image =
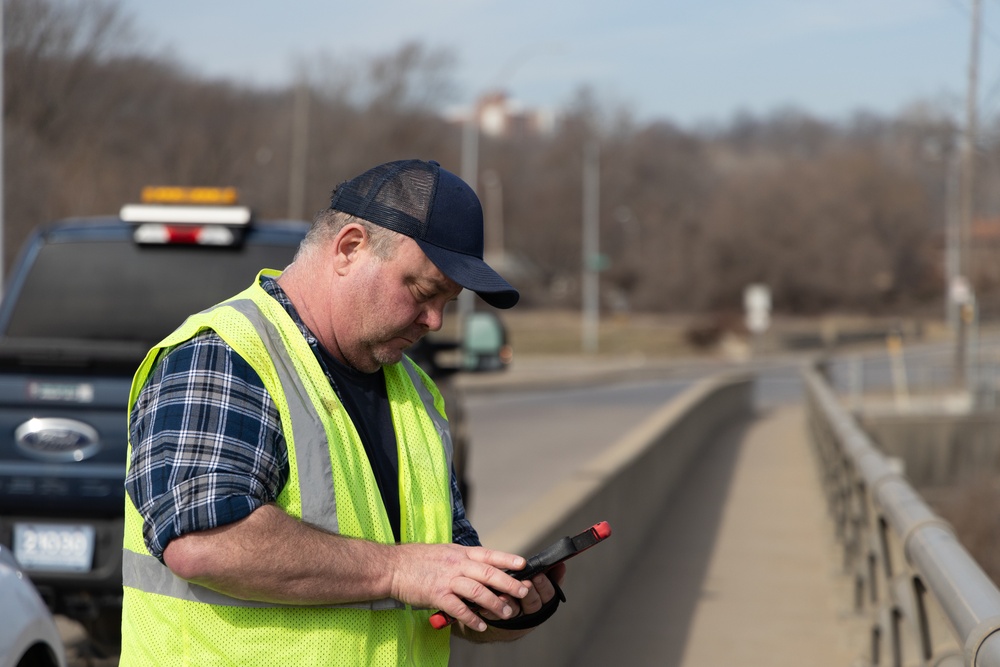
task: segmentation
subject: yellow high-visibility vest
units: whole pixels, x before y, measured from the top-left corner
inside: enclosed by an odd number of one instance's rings
[[[450,631],[432,629],[428,619],[433,610],[417,610],[392,599],[323,607],[274,604],[236,599],[180,579],[146,550],[142,534],[143,520],[126,493],[126,517],[123,562],[124,589],[121,666],[281,665],[362,665],[384,667],[403,665],[448,665]],[[134,377],[129,402],[130,412],[159,355],[205,329],[212,329],[257,371],[277,407],[288,451],[289,477],[276,502],[287,514],[331,532],[390,545],[395,540],[363,443],[308,344],[287,312],[259,284],[261,275],[280,275],[265,269],[251,287],[231,299],[191,317],[149,352]],[[453,539],[450,477],[452,449],[441,397],[432,381],[407,357],[401,362],[383,368],[398,446],[402,541],[406,543],[448,543]]]

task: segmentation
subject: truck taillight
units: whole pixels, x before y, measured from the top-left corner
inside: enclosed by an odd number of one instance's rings
[[[250,207],[235,205],[236,193],[234,189],[157,187],[144,190],[143,196],[144,202],[160,202],[156,203],[124,204],[119,214],[120,219],[135,225],[133,237],[137,244],[160,244],[223,246],[236,245],[242,237],[243,232],[251,223],[253,216]]]
[[[214,225],[174,225],[154,223],[146,223],[136,226],[133,235],[135,242],[140,244],[181,245],[199,245],[222,246],[232,245],[236,243],[236,237],[232,229],[224,226]]]

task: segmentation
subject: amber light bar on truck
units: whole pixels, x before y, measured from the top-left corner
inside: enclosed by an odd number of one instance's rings
[[[238,192],[236,188],[230,187],[189,187],[167,186],[148,186],[143,188],[141,195],[141,202],[149,204],[187,204],[210,205],[234,205],[238,203]]]
[[[141,204],[127,204],[120,210],[120,217],[123,221],[136,224],[133,237],[138,244],[181,244],[223,246],[236,244],[241,237],[242,229],[249,225],[252,219],[250,207],[234,205],[238,198],[235,188],[188,188],[164,186],[144,187]]]

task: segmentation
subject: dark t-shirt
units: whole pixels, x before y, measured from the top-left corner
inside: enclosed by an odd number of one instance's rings
[[[322,355],[336,392],[356,427],[367,454],[386,509],[396,542],[400,542],[400,509],[398,479],[398,455],[396,438],[393,426],[383,370],[372,373],[364,373],[343,364],[323,350]]]

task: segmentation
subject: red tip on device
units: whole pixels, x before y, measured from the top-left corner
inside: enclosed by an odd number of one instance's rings
[[[609,524],[606,520],[594,525],[591,530],[593,530],[596,536],[597,537],[602,540],[605,539],[611,535],[611,529]]]
[[[434,614],[430,617],[430,623],[434,629],[441,629],[450,624],[453,620],[451,617],[444,613],[439,611]]]

